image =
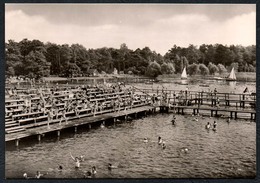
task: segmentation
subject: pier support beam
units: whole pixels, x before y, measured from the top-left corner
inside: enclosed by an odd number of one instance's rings
[[[16,139],[15,142],[15,146],[18,147],[19,145],[19,140],[21,139]]]
[[[40,143],[41,139],[41,134],[38,134],[37,137],[37,138]]]
[[[237,119],[237,112],[235,112],[235,119]]]
[[[57,136],[60,137],[60,130],[57,131]]]
[[[89,129],[91,129],[91,124],[88,125]]]
[[[77,126],[75,126],[74,129],[75,133],[77,133]]]

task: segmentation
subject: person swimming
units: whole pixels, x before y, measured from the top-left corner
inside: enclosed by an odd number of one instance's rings
[[[231,119],[230,121],[230,116],[227,120],[228,123],[230,123]]]
[[[198,118],[194,118],[194,121],[198,122]]]
[[[74,158],[70,152],[70,154],[72,159],[74,160],[75,164],[75,168],[79,168],[80,166],[80,162],[83,161],[83,156],[81,156],[79,157],[81,158],[77,157]]]
[[[105,123],[103,121],[100,126],[101,128],[105,128]]]
[[[24,173],[23,176],[25,179],[29,179],[28,175],[26,174],[28,173]]]
[[[84,173],[84,178],[92,178],[92,173],[89,171],[87,171],[85,175]]]
[[[188,148],[183,148],[182,147],[181,152],[186,153],[188,152]]]
[[[148,139],[146,138],[144,138],[144,143],[148,143]]]
[[[39,179],[44,175],[46,174],[41,174],[40,171],[37,171],[35,177],[37,179]],[[48,173],[49,172],[45,173],[48,174]]]
[[[213,123],[213,131],[215,129],[216,131],[217,124],[215,120]]]
[[[176,118],[175,116],[172,120],[172,125],[175,125],[176,123]]]
[[[96,168],[95,166],[92,166],[91,172],[94,177],[96,173],[97,173]]]
[[[63,169],[64,168],[60,165],[59,164],[58,171],[62,171]]]
[[[162,139],[159,135],[158,140],[158,144],[161,145],[162,143]]]
[[[206,126],[205,127],[206,129],[210,129],[211,126],[209,122],[208,122]]]
[[[110,162],[108,165],[108,170],[110,170],[110,171],[115,168],[117,168],[117,166],[113,166]]]
[[[164,140],[162,143],[162,149],[165,149],[166,147]]]

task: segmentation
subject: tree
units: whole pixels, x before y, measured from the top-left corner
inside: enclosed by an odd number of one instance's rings
[[[27,75],[31,75],[30,76],[35,78],[38,79],[42,77],[49,76],[50,74],[50,69],[51,63],[46,61],[45,55],[42,52],[38,51],[31,51],[25,58],[25,68],[24,68]]]
[[[147,68],[146,75],[151,77],[155,77],[154,78],[161,74],[161,68],[160,66],[157,62],[153,61],[155,62],[151,62]]]
[[[191,43],[187,49],[185,49],[186,54],[185,55],[190,64],[194,63],[198,63],[198,61],[200,58],[200,53],[198,49],[192,44]]]
[[[190,65],[189,65],[187,69],[187,73],[190,75],[195,75],[199,73],[200,72],[199,65],[194,63]]]
[[[161,70],[162,74],[170,74],[174,73],[174,68],[172,64],[170,63],[163,63],[161,66]]]
[[[215,75],[215,73],[219,72],[219,68],[214,64],[211,63],[211,61],[208,65],[209,72],[211,75]]]
[[[203,64],[199,64],[200,73],[205,76],[206,75],[210,74],[209,73],[209,69]]]
[[[6,70],[6,74],[8,75],[12,75],[12,76],[17,74],[18,75],[23,75],[23,62],[22,55],[21,55],[19,46],[16,42],[12,40],[8,40],[8,43],[5,44],[5,48],[6,48],[5,52]]]
[[[180,57],[176,54],[175,59],[174,57],[174,62],[175,72],[177,73],[181,73],[183,69],[183,63]]]
[[[219,74],[224,74],[228,71],[227,70],[223,64],[219,64],[217,65],[219,72]]]

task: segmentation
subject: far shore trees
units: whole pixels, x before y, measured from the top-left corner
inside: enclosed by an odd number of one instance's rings
[[[159,74],[181,74],[185,66],[189,75],[197,74],[208,75],[223,74],[230,71],[234,67],[237,72],[256,72],[256,45],[244,47],[240,45],[232,45],[228,46],[220,44],[210,45],[203,44],[199,46],[200,47],[190,44],[187,48],[174,45],[163,55],[157,53],[148,47],[138,48],[135,50],[130,49],[125,43],[121,44],[119,49],[106,47],[94,49],[88,49],[82,45],[78,44],[74,44],[70,45],[66,44],[61,45],[53,43],[44,43],[39,40],[32,40],[24,39],[18,43],[10,39],[5,45],[5,58],[6,64],[5,66],[6,76],[25,76],[37,78],[53,75],[66,77],[81,76],[88,76],[91,70],[96,70],[100,73],[104,72],[108,74],[113,73],[114,69],[118,69],[118,73],[132,73],[136,75],[154,77]]]

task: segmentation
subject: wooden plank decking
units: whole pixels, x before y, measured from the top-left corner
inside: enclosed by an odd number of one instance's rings
[[[47,129],[47,125],[46,121],[44,126],[42,126],[33,128],[24,130],[25,131],[20,131],[16,133],[6,134],[5,136],[5,140],[6,142],[24,138],[27,137],[36,135],[43,134],[55,131],[59,131],[63,129],[80,126],[83,125],[91,124],[97,122],[104,121],[110,119],[126,116],[142,112],[148,111],[153,109],[155,107],[149,106],[143,106],[135,108],[126,110],[127,111],[122,111],[110,113],[103,114],[92,117],[86,117],[86,120],[69,121],[66,125],[63,121],[61,125],[57,124],[51,124],[49,129],[48,127]],[[79,117],[73,117],[76,119]]]

